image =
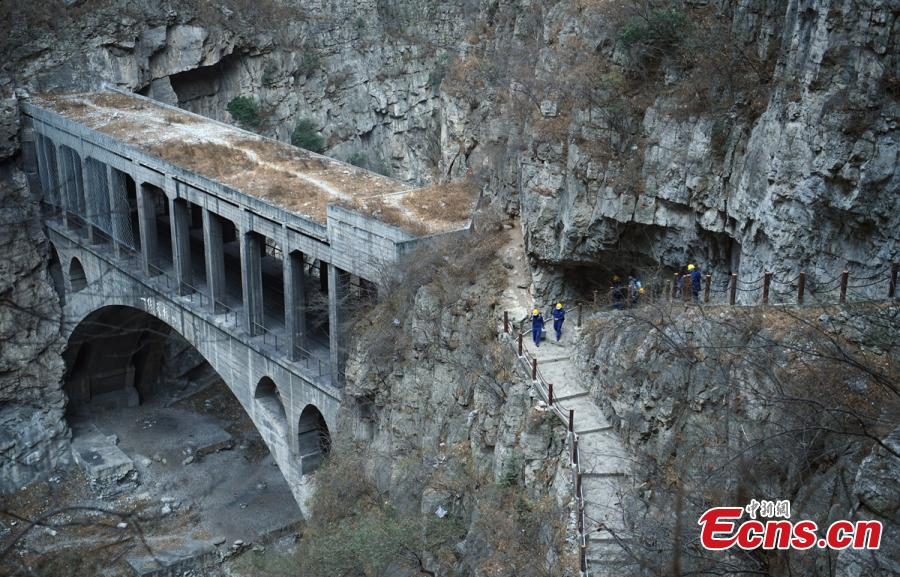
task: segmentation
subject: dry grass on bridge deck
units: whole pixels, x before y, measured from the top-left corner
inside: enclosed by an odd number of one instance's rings
[[[443,185],[420,188],[270,139],[257,136],[221,123],[115,91],[66,95],[46,95],[36,98],[34,103],[93,130],[115,138],[124,144],[245,193],[260,198],[324,225],[326,221],[326,207],[330,204],[339,204],[401,228],[414,235],[436,234],[466,228],[477,201],[477,190],[465,184]]]

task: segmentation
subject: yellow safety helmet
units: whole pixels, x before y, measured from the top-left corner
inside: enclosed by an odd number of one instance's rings
[[[693,271],[695,269],[695,265],[693,264],[689,264],[687,268],[688,271]]]
[[[639,290],[640,295],[645,293],[645,288],[641,287]]]
[[[535,316],[539,315],[539,311],[538,309],[534,309],[533,312],[533,316]]]
[[[557,303],[556,308],[557,309],[562,309],[563,307],[564,306],[560,303]]]
[[[618,275],[614,275],[612,278],[613,281],[619,281],[620,279],[620,277]]]

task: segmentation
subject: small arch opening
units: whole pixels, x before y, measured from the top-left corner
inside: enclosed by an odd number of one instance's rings
[[[286,421],[286,411],[279,391],[274,381],[268,377],[263,377],[258,383],[254,394],[254,398],[258,405],[268,413],[276,417],[281,421]]]
[[[87,287],[87,279],[85,271],[81,263],[78,258],[72,258],[69,268],[69,279],[72,292],[78,292]]]
[[[308,474],[314,472],[322,463],[330,451],[331,444],[329,431],[325,419],[319,410],[314,405],[307,405],[300,416],[298,430],[298,452],[301,459],[301,466],[302,474]]]

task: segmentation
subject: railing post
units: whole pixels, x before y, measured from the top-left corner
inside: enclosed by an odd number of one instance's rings
[[[806,280],[806,275],[804,271],[799,274],[798,285],[798,304],[802,305],[804,303],[804,299]]]
[[[895,262],[892,263],[891,276],[888,295],[888,298],[894,298],[896,295],[897,281],[898,273],[898,269],[900,269],[900,263]]]
[[[731,306],[735,305],[737,284],[737,274],[732,272],[731,277],[730,289],[729,302]]]
[[[682,289],[683,297],[683,301],[686,303],[691,302],[691,298],[693,293],[692,278],[691,274],[687,274],[683,276],[683,285]]]
[[[522,357],[523,353],[523,338],[522,334],[518,334],[518,356]]]
[[[841,274],[840,297],[840,304],[845,304],[849,277],[849,271],[845,270]]]
[[[769,292],[772,273],[767,271],[764,274],[764,280],[762,298],[762,304],[769,304]]]
[[[572,435],[574,436],[572,441],[573,445],[573,459],[572,457],[573,464],[578,465],[579,461],[578,441],[577,436]]]
[[[594,306],[597,306],[598,302],[598,290],[596,289],[594,289],[593,294],[593,302]]]
[[[711,286],[711,274],[707,274],[705,278],[704,301],[705,303],[709,303]]]
[[[552,408],[553,402],[553,384],[549,382],[548,387],[548,403]]]
[[[573,409],[569,409],[568,431],[571,433],[574,432],[574,411]]]
[[[633,288],[631,284],[629,283],[627,290],[627,300],[624,308],[630,308],[631,304],[633,301]]]
[[[537,379],[537,359],[535,358],[533,359],[532,360],[532,379],[533,381]]]
[[[509,333],[509,318],[508,311],[504,311],[504,331],[505,333]]]
[[[582,543],[580,546],[580,571],[583,573],[587,571],[587,567],[586,556],[587,558],[586,549],[586,545]]]
[[[583,307],[582,303],[578,303],[577,322],[577,327],[580,328],[582,327]]]

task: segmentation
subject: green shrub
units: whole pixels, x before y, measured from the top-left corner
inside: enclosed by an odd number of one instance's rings
[[[346,160],[351,164],[358,167],[363,168],[367,168],[369,163],[369,158],[365,153],[359,152],[355,152]]]
[[[633,67],[645,67],[660,60],[664,56],[676,50],[684,41],[690,32],[691,24],[690,20],[685,13],[675,7],[656,8],[646,16],[632,16],[622,27],[619,34],[619,40],[629,52],[629,59]]]
[[[325,144],[324,139],[319,133],[319,129],[315,122],[311,119],[306,118],[299,121],[296,125],[291,137],[291,141],[293,145],[318,153],[325,151]]]
[[[275,83],[277,70],[274,64],[270,62],[266,64],[261,78],[261,82],[263,86],[270,87]]]
[[[297,74],[303,76],[308,76],[318,69],[320,64],[320,58],[317,52],[307,47],[302,54],[297,66]]]
[[[449,66],[449,56],[445,54],[440,57],[437,61],[434,68],[429,75],[428,81],[428,85],[435,88],[439,88],[447,73]]]
[[[245,128],[254,129],[258,128],[261,122],[259,106],[256,100],[250,97],[242,96],[238,96],[231,100],[227,106],[227,110],[234,120],[241,126]]]

